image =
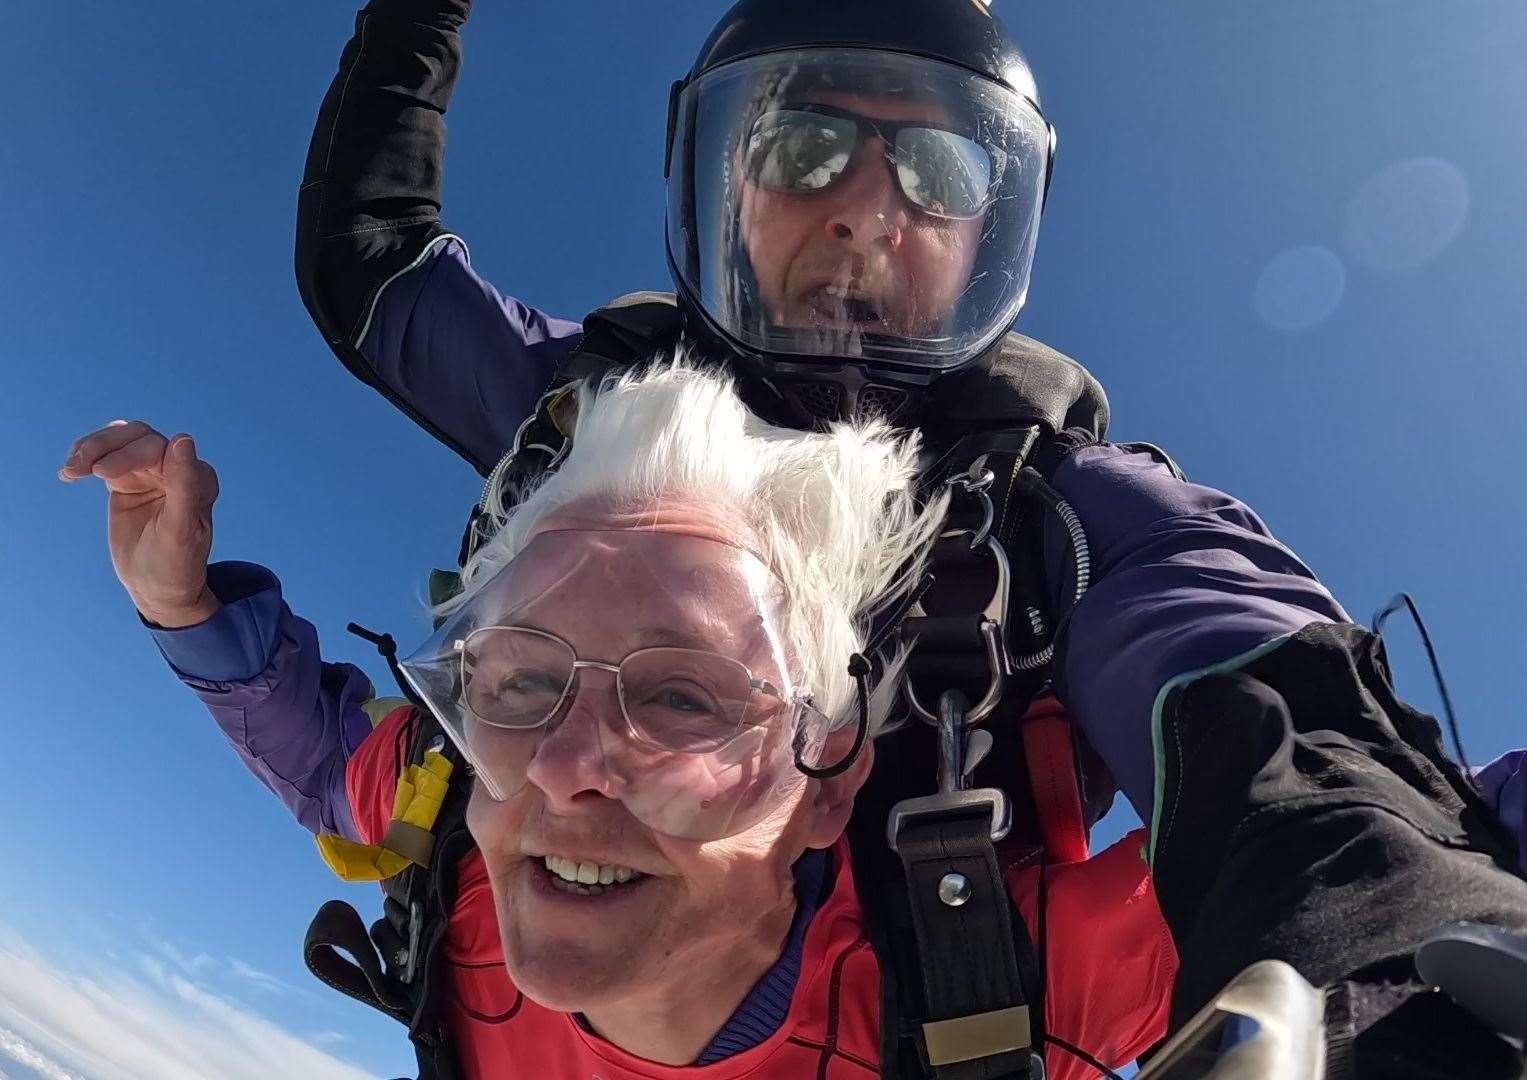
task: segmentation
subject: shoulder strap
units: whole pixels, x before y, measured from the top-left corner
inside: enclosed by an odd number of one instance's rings
[[[601,376],[615,370],[639,365],[665,352],[678,342],[682,320],[674,293],[645,291],[623,295],[585,317],[583,338],[558,371],[557,381],[572,381]]]
[[[872,798],[857,805],[850,827],[853,872],[868,935],[881,969],[882,1076],[888,1080],[1040,1080],[1043,1065],[1035,1048],[1043,1044],[1043,984],[1039,957],[1011,901],[991,844],[989,811],[927,820],[902,830],[897,852],[886,844],[886,802]],[[970,894],[957,906],[940,897],[940,885],[949,874],[962,874]]]
[[[1110,415],[1107,397],[1100,383],[1082,365],[1047,345],[1012,331],[978,363],[938,379],[923,411],[926,426],[941,445],[953,447],[965,433],[987,433],[998,430],[1013,430],[1037,425],[1051,432],[1082,427],[1102,438],[1106,433]]]
[[[407,777],[436,776],[444,762],[441,794],[429,825],[421,830],[428,841],[423,860],[411,859],[399,871],[383,879],[383,917],[373,924],[368,934],[358,913],[347,903],[336,900],[325,904],[311,922],[304,945],[304,959],[311,972],[325,983],[403,1023],[414,1046],[422,1080],[463,1080],[441,1012],[437,989],[445,931],[456,900],[459,862],[473,847],[464,819],[470,785],[448,781],[465,775],[459,755],[432,717],[415,710],[408,720],[411,730],[409,755],[400,782],[400,800],[414,805],[415,798],[402,799]]]

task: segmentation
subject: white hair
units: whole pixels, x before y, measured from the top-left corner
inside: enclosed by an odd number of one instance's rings
[[[851,655],[865,648],[871,616],[895,601],[918,580],[928,550],[943,521],[946,499],[942,494],[923,507],[915,496],[917,436],[896,434],[884,421],[835,424],[823,433],[774,427],[747,411],[728,376],[687,363],[682,357],[580,389],[572,445],[560,467],[493,523],[497,529],[463,567],[461,593],[436,609],[445,615],[464,605],[528,544],[539,522],[559,509],[589,499],[609,500],[623,510],[641,510],[687,497],[734,512],[751,532],[746,543],[766,562],[784,588],[779,627],[793,677],[837,727],[857,716],[856,688],[847,668]],[[901,657],[892,657],[871,700],[870,732],[879,731],[894,702]],[[486,505],[498,507],[503,491],[489,490]]]

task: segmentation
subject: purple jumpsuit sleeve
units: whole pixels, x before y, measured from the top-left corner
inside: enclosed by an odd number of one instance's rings
[[[308,830],[359,839],[346,791],[346,764],[372,726],[360,704],[373,695],[369,678],[354,665],[322,663],[315,628],[292,613],[281,597],[279,582],[268,570],[250,563],[222,562],[208,566],[208,585],[224,605],[216,615],[201,624],[181,629],[149,628],[174,673],[200,698],[243,763]]]
[[[582,338],[581,324],[550,316],[502,294],[473,270],[466,246],[453,235],[443,235],[426,250],[419,265],[385,286],[377,297],[358,344],[371,376],[408,412],[435,434],[449,432],[449,441],[481,468],[490,469],[509,448],[515,431],[533,409],[561,363]]]
[[[1519,749],[1508,752],[1475,772],[1475,780],[1484,796],[1496,809],[1503,823],[1518,839],[1519,863],[1527,869],[1527,749]]]
[[[1070,453],[1056,471],[1051,483],[1074,508],[1085,528],[1091,552],[1092,585],[1058,628],[1055,667],[1056,689],[1142,819],[1152,821],[1156,783],[1154,724],[1158,698],[1169,681],[1243,658],[1311,623],[1351,621],[1343,609],[1292,551],[1276,540],[1249,506],[1217,490],[1178,479],[1151,455],[1105,444]],[[1060,566],[1063,532],[1047,536],[1046,563]]]

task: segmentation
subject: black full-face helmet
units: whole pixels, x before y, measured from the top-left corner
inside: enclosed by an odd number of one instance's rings
[[[1054,132],[1041,113],[1030,68],[1015,43],[980,0],[741,0],[719,21],[688,75],[673,87],[667,148],[667,253],[690,333],[725,352],[743,372],[768,382],[796,423],[873,412],[905,422],[934,380],[978,362],[1010,328],[1026,298],[1039,222],[1053,162]]]

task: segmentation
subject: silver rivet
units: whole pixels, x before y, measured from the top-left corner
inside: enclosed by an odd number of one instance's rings
[[[972,892],[970,882],[964,875],[957,873],[948,873],[940,881],[938,887],[939,899],[946,905],[953,907],[961,906],[970,899]]]

